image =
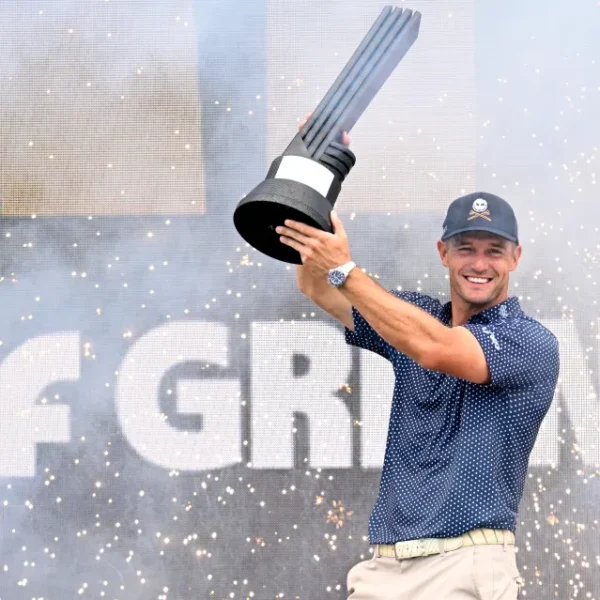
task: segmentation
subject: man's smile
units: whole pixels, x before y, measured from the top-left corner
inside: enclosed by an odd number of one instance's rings
[[[493,278],[485,277],[467,276],[463,275],[463,278],[467,280],[471,285],[478,286],[484,286],[491,282]]]

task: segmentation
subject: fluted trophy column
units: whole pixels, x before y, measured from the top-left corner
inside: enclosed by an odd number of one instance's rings
[[[266,255],[288,263],[301,264],[300,255],[296,250],[280,242],[275,229],[287,219],[299,221],[328,232],[333,232],[329,216],[341,190],[341,185],[356,162],[355,154],[340,142],[342,132],[349,132],[395,68],[418,37],[421,16],[419,12],[390,6],[386,6],[339,75],[305,124],[282,154],[273,161],[265,179],[240,201],[234,213],[234,225],[241,236],[252,246]]]

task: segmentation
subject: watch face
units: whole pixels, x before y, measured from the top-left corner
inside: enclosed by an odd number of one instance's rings
[[[335,286],[339,286],[340,285],[345,281],[345,277],[343,272],[336,270],[337,271],[333,271],[330,275],[330,279],[331,283]]]

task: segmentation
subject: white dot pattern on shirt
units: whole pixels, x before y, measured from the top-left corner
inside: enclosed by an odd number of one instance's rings
[[[480,385],[423,368],[380,337],[354,307],[355,332],[345,329],[347,343],[378,353],[392,362],[396,378],[385,455],[378,497],[369,520],[369,538],[371,543],[388,543],[425,537],[453,537],[478,527],[484,527],[515,530],[518,505],[522,495],[530,455],[541,423],[551,404],[558,376],[559,364],[558,342],[553,334],[538,322],[523,313],[516,298],[512,297],[502,303],[474,315],[465,326],[478,340],[486,357],[492,378],[491,385]],[[393,294],[416,305],[446,324],[450,323],[451,305],[422,294],[390,290]]]

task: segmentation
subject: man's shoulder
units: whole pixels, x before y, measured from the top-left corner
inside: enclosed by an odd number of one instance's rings
[[[551,338],[556,339],[556,337],[554,333],[539,321],[528,315],[524,315],[523,318],[526,322],[528,327],[533,331],[536,331]]]
[[[505,319],[500,319],[494,324],[499,325],[505,324],[507,328],[515,332],[528,337],[534,337],[550,346],[554,346],[558,349],[558,340],[554,333],[539,321],[520,310],[515,314],[511,315]]]

